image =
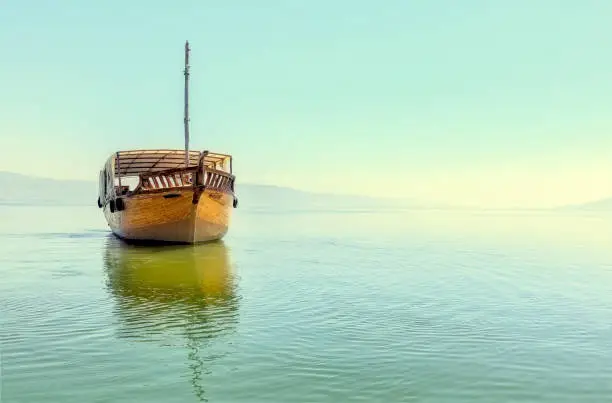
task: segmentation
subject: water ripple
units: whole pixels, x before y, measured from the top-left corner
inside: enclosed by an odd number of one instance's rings
[[[253,227],[226,242],[195,247],[130,247],[102,233],[74,228],[6,237],[3,247],[0,289],[3,397],[7,402],[164,401],[300,402],[305,401],[466,402],[485,401],[602,402],[612,395],[610,363],[612,359],[612,274],[610,261],[594,261],[589,256],[575,255],[571,261],[543,255],[534,244],[523,249],[450,238],[436,239],[413,232],[377,232],[376,238],[356,230],[366,228],[363,215],[329,215],[309,226],[305,214],[297,222],[288,214],[280,236],[270,229],[253,237]],[[258,223],[254,214],[250,224],[273,227],[270,216]],[[342,230],[319,226],[328,220],[343,224]]]

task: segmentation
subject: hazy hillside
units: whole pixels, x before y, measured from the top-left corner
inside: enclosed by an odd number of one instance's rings
[[[267,208],[271,206],[276,206],[285,210],[322,209],[361,209],[389,207],[411,206],[407,202],[402,200],[374,198],[352,195],[343,195],[316,193],[281,187],[265,185],[245,184],[240,184],[236,186],[236,194],[239,199],[240,205],[252,209]]]
[[[91,205],[96,206],[97,192],[97,182],[64,180],[57,180],[35,177],[9,172],[0,172],[0,205]]]
[[[612,211],[612,197],[604,199],[586,203],[574,205],[565,206],[560,209],[564,210],[573,210],[596,211]]]
[[[316,193],[269,185],[243,184],[238,182],[236,189],[240,208],[252,211],[274,210],[293,211],[320,210],[358,210],[396,208],[405,209],[431,209],[435,208],[444,209],[459,207],[424,205],[407,200],[374,198],[351,195],[339,195]],[[56,180],[0,171],[0,205],[67,205],[96,206],[97,192],[97,181]],[[602,200],[550,209],[554,211],[612,211],[612,198]]]
[[[407,202],[354,196],[320,194],[274,186],[237,183],[236,190],[240,207],[255,210],[272,208],[287,210],[326,209],[357,209],[380,208],[384,206],[405,206]],[[0,205],[87,205],[96,206],[97,192],[97,182],[91,181],[79,181],[57,180],[29,176],[8,172],[0,172]]]

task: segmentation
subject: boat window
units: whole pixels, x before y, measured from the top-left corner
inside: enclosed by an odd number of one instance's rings
[[[103,201],[106,193],[106,177],[105,173],[102,169],[99,173],[99,182],[98,195],[101,202]]]
[[[139,182],[139,176],[121,176],[121,186],[122,188],[119,192],[119,179],[115,177],[114,185],[119,194],[124,194],[128,192],[128,191],[132,191],[138,186]]]
[[[229,160],[227,159],[223,159],[225,160],[216,161],[214,164],[214,168],[217,170],[223,171],[229,173]]]

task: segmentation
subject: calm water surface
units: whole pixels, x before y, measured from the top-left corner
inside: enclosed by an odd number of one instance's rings
[[[612,402],[612,216],[591,214],[529,213],[370,212],[288,212],[283,214],[237,210],[231,231],[224,242],[194,247],[129,247],[111,237],[97,208],[31,207],[0,207],[1,402],[336,402]]]

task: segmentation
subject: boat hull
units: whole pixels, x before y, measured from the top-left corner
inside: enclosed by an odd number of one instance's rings
[[[231,209],[234,198],[228,193],[209,189],[203,191],[194,204],[194,189],[167,190],[163,193],[139,194],[124,198],[124,209],[117,211],[111,212],[108,203],[104,208],[104,214],[111,231],[118,237],[126,240],[193,244],[198,243],[219,240],[225,236],[228,230]]]

